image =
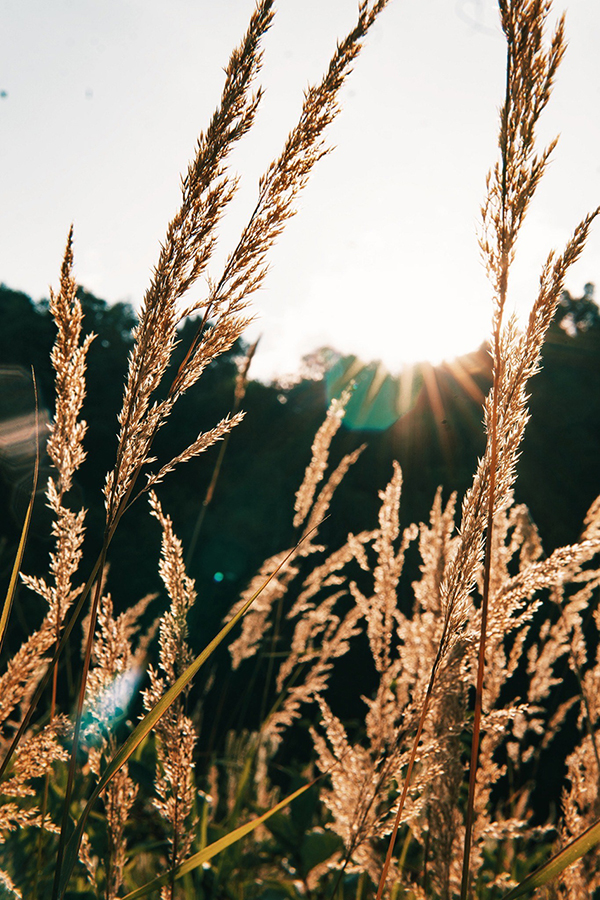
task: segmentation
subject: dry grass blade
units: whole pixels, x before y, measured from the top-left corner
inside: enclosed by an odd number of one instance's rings
[[[538,157],[535,153],[535,132],[537,121],[550,96],[553,80],[564,50],[563,23],[561,19],[547,49],[543,46],[544,26],[551,4],[545,0],[501,0],[500,11],[508,47],[505,103],[502,110],[499,142],[501,158],[488,177],[488,195],[483,211],[484,232],[480,242],[494,293],[493,342],[493,385],[484,407],[487,438],[486,450],[476,472],[472,487],[463,500],[460,539],[455,555],[444,573],[441,586],[443,631],[424,706],[426,712],[439,660],[460,640],[468,621],[470,599],[479,567],[483,564],[484,576],[469,797],[467,805],[461,898],[466,900],[469,887],[469,865],[481,717],[491,570],[491,553],[494,517],[508,505],[516,475],[516,462],[528,417],[526,388],[529,379],[538,369],[542,343],[558,304],[566,270],[579,255],[597,211],[586,217],[576,230],[562,257],[550,256],[541,276],[539,294],[534,304],[525,334],[520,334],[513,319],[504,324],[509,269],[513,259],[519,230],[554,144]],[[384,868],[387,873],[397,828],[395,828]],[[414,743],[407,775],[411,775],[416,749]],[[383,878],[379,885],[378,899],[383,894]],[[403,786],[400,809],[407,793]],[[423,723],[422,712],[418,733],[420,737]]]
[[[286,140],[282,153],[268,168],[259,181],[259,196],[249,221],[235,249],[229,256],[223,274],[211,293],[210,301],[213,308],[225,307],[229,316],[245,308],[250,295],[260,287],[266,274],[266,256],[283,229],[287,220],[295,213],[294,202],[305,185],[315,164],[329,152],[324,139],[325,131],[338,113],[338,95],[361,49],[362,41],[389,0],[361,0],[356,25],[338,45],[321,82],[307,89],[299,121]]]
[[[481,728],[494,519],[498,511],[506,506],[516,475],[516,459],[528,418],[526,388],[528,380],[538,370],[541,347],[557,306],[566,270],[580,253],[597,210],[580,224],[562,257],[555,261],[552,253],[542,273],[538,297],[532,308],[525,335],[518,335],[514,322],[503,323],[510,267],[514,258],[516,241],[528,208],[556,142],[552,142],[539,156],[535,155],[535,130],[540,115],[549,100],[556,72],[565,50],[564,18],[560,18],[547,50],[544,45],[544,32],[551,5],[547,0],[500,0],[501,24],[507,40],[506,94],[501,116],[499,143],[501,160],[488,176],[488,196],[483,209],[484,236],[481,245],[494,293],[495,307],[493,325],[493,387],[485,407],[488,438],[486,453],[488,463],[484,506],[486,510],[484,566],[480,632],[468,797],[466,815],[461,900],[468,897],[471,842],[474,817],[477,766]]]
[[[328,409],[325,420],[318,430],[311,449],[311,460],[305,471],[303,480],[296,494],[295,507],[295,516],[293,522],[295,528],[299,527],[305,520],[312,505],[316,488],[323,477],[328,464],[329,450],[332,440],[339,429],[345,414],[345,408],[350,398],[351,389],[347,388],[339,398],[333,399]]]
[[[232,316],[222,316],[210,331],[200,354],[196,354],[178,374],[165,401],[151,401],[162,380],[177,342],[177,326],[182,317],[176,304],[205,269],[214,247],[216,226],[235,191],[236,181],[227,174],[226,160],[233,146],[252,126],[260,98],[249,90],[261,64],[260,41],[273,20],[272,0],[263,0],[255,10],[243,43],[233,53],[226,71],[226,80],[220,104],[205,135],[200,135],[196,155],[182,183],[182,203],[179,211],[169,226],[152,282],[145,296],[130,358],[122,408],[118,417],[120,428],[115,469],[107,476],[105,488],[106,524],[99,569],[103,570],[109,545],[119,521],[127,506],[142,468],[151,461],[150,452],[155,435],[168,418],[177,399],[197,380],[208,363],[234,343],[241,333],[246,321]],[[85,651],[78,697],[71,757],[52,897],[57,897],[74,778],[82,714],[100,594],[99,581],[91,605],[89,636]],[[155,484],[171,469],[201,452],[222,437],[239,418],[221,423],[207,434],[201,436],[150,479]]]
[[[85,371],[87,353],[95,335],[82,336],[83,313],[73,272],[73,226],[70,227],[60,274],[60,290],[55,293],[51,288],[49,308],[57,331],[50,358],[55,372],[55,410],[46,447],[49,458],[56,472],[47,482],[46,497],[53,516],[54,549],[50,554],[50,580],[22,575],[24,583],[49,606],[38,635],[52,634],[57,647],[53,658],[40,682],[39,668],[32,684],[33,697],[0,768],[1,777],[26,729],[50,675],[54,675],[51,706],[51,716],[55,708],[57,685],[57,662],[91,585],[91,578],[86,588],[72,584],[82,557],[82,545],[85,528],[85,509],[73,512],[64,501],[71,488],[74,475],[85,458],[83,440],[88,426],[80,415],[86,391]],[[83,595],[62,636],[67,611],[83,590]],[[46,660],[39,656],[39,667],[46,665]]]
[[[13,756],[29,725],[42,695],[49,683],[59,659],[79,618],[86,600],[99,572],[102,555],[97,560],[77,604],[63,630],[61,637],[54,654],[38,684],[28,708],[25,714],[0,766],[0,781],[5,774]]]
[[[57,896],[60,900],[64,897],[77,856],[87,820],[94,804],[110,781],[126,762],[173,702],[184,691],[200,669],[237,623],[246,613],[256,598],[298,548],[294,547],[270,576],[225,625],[215,637],[187,668],[156,704],[152,710],[148,712],[110,762],[93,791],[81,814],[74,833],[66,846],[63,863],[57,885]]]
[[[395,844],[415,764],[417,752],[429,710],[438,668],[442,658],[446,643],[447,622],[446,622],[428,685],[419,720],[415,737],[412,744],[411,751],[401,793],[398,807],[383,866],[376,896],[376,900],[382,900],[391,863]]]
[[[184,315],[178,307],[178,302],[204,271],[214,248],[217,226],[236,189],[237,181],[227,171],[227,159],[234,146],[252,127],[262,92],[252,93],[251,89],[262,62],[261,42],[272,21],[274,13],[272,0],[262,0],[253,13],[248,30],[239,48],[234,51],[225,72],[226,78],[220,103],[206,132],[199,137],[196,155],[182,183],[182,203],[179,211],[169,226],[151,284],[144,298],[129,365],[122,410],[119,415],[120,431],[116,465],[105,486],[108,525],[114,522],[141,468],[150,458],[150,449],[154,436],[166,421],[178,397],[194,384],[211,360],[234,343],[245,325],[245,319],[233,316],[220,316],[197,349],[191,348],[164,401],[152,403],[152,397],[166,373],[177,339],[177,326]],[[203,302],[197,306],[206,307],[211,303]]]

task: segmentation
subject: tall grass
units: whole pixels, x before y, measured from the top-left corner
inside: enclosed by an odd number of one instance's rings
[[[20,577],[45,604],[45,616],[0,674],[2,889],[7,897],[207,897],[516,897],[554,878],[549,896],[582,899],[600,888],[599,654],[589,657],[597,635],[582,624],[590,612],[599,631],[600,501],[591,507],[578,542],[546,556],[527,510],[512,497],[527,418],[528,384],[540,365],[543,342],[563,289],[565,273],[581,252],[598,209],[580,222],[562,253],[550,253],[525,328],[507,314],[511,268],[522,223],[555,144],[539,151],[534,137],[565,49],[563,19],[548,38],[549,0],[499,0],[500,18],[507,45],[506,88],[500,115],[499,156],[488,177],[479,240],[492,294],[492,386],[483,406],[486,448],[462,502],[437,490],[428,522],[400,525],[402,471],[396,462],[381,493],[378,519],[331,551],[317,541],[337,488],[364,448],[329,463],[350,394],[335,399],[316,437],[293,513],[298,542],[267,559],[211,643],[195,658],[188,643],[187,620],[197,590],[186,570],[184,548],[155,491],[172,470],[226,438],[244,415],[237,410],[163,464],[154,459],[153,441],[183,394],[194,387],[206,367],[240,337],[248,320],[248,303],[264,278],[267,258],[317,160],[326,153],[325,130],[337,112],[337,97],[367,33],[387,2],[361,2],[355,27],[337,47],[322,82],[308,89],[298,123],[259,182],[256,206],[233,251],[200,300],[183,304],[211,260],[217,227],[236,191],[237,180],[228,167],[229,152],[256,123],[263,39],[274,17],[273,2],[262,0],[226,69],[222,97],[182,182],[182,207],[170,224],[142,307],[125,381],[115,460],[105,480],[105,532],[85,538],[99,550],[91,572],[81,572],[87,511],[70,507],[72,482],[85,459],[84,402],[87,352],[94,336],[82,337],[82,314],[73,273],[73,236],[70,230],[57,291],[49,301],[57,332],[52,358],[56,376],[55,414],[46,447],[55,472],[46,485],[54,538],[47,577]],[[202,753],[205,736],[189,694],[193,677],[226,638],[234,669],[267,654],[263,717],[255,731],[231,731],[221,758]],[[117,616],[110,590],[110,549],[124,514],[145,496],[163,534],[158,570],[169,602],[154,627],[140,625],[152,597],[142,598]],[[581,738],[569,756],[560,813],[549,823],[534,822],[529,775],[575,706]],[[365,721],[344,722],[329,686],[337,664],[356,644],[360,649]],[[271,774],[299,733],[309,737],[311,759],[305,771],[281,782]],[[62,659],[83,624],[77,695],[63,709]],[[176,373],[170,366],[181,320],[198,313],[201,323]],[[550,715],[551,694],[566,663],[579,690]],[[410,611],[398,605],[407,557],[417,561]],[[127,706],[136,695],[142,699],[139,724],[126,721]],[[5,628],[16,586],[12,578],[0,624]]]

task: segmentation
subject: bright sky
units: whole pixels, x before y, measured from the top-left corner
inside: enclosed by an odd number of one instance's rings
[[[295,371],[301,356],[325,344],[368,360],[381,357],[393,372],[422,358],[436,362],[474,348],[486,337],[490,315],[489,292],[477,247],[477,229],[486,173],[496,156],[497,111],[502,99],[505,53],[493,0],[392,0],[367,40],[342,97],[343,110],[329,135],[337,150],[320,164],[272,257],[268,281],[252,305],[257,317],[247,337],[263,336],[253,367],[253,375],[266,378]],[[167,224],[178,207],[179,178],[218,99],[228,54],[245,29],[254,0],[0,0],[0,280],[37,298],[48,295],[48,284],[56,284],[68,227],[74,221],[76,274],[79,282],[104,300],[140,303]],[[546,141],[560,131],[561,141],[529,218],[512,284],[515,303],[522,307],[533,299],[542,261],[551,247],[561,249],[576,223],[600,201],[600,2],[591,0],[555,0],[556,11],[566,8],[569,49],[540,133]],[[256,131],[234,157],[244,185],[223,236],[213,275],[252,207],[259,175],[276,154],[298,115],[304,87],[322,75],[334,45],[353,25],[357,0],[280,0],[275,22],[267,37],[261,81],[266,91]],[[572,293],[580,294],[586,280],[600,284],[600,229],[597,225],[585,254],[567,281]]]

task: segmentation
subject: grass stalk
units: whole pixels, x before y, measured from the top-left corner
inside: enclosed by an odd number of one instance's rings
[[[419,744],[425,725],[433,693],[437,672],[445,651],[450,619],[446,617],[443,630],[425,694],[415,736],[413,740],[409,759],[392,831],[389,841],[377,891],[376,900],[382,900],[385,887],[406,799],[410,785]]]
[[[489,437],[490,451],[489,483],[487,501],[487,525],[485,533],[485,544],[482,597],[480,615],[481,616],[471,750],[468,796],[465,814],[465,834],[463,850],[463,862],[460,899],[467,900],[469,888],[470,862],[482,712],[486,649],[492,567],[492,556],[494,515],[496,500],[496,480],[498,464],[498,427],[500,383],[502,365],[500,338],[507,293],[509,261],[506,218],[508,197],[507,186],[507,170],[508,162],[506,138],[511,97],[510,90],[511,52],[510,41],[507,50],[505,103],[503,109],[503,122],[501,144],[502,170],[501,213],[501,261],[500,290],[493,339],[493,361],[492,412]]]
[[[70,806],[77,768],[77,760],[85,695],[90,664],[99,603],[102,590],[102,578],[100,573],[96,581],[93,600],[90,612],[88,634],[85,646],[85,652],[76,709],[71,751],[59,841],[57,850],[54,879],[52,893],[52,900],[58,900],[64,856],[67,838],[67,831],[70,820]],[[101,555],[98,569],[99,573],[103,572],[106,562],[106,555],[108,547],[105,541]]]

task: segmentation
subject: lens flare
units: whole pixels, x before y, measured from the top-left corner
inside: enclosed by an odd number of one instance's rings
[[[112,681],[103,688],[98,695],[88,707],[82,721],[83,732],[88,743],[93,743],[113,727],[116,722],[124,716],[137,690],[142,678],[143,672],[140,667],[135,665],[130,668],[117,674]]]

